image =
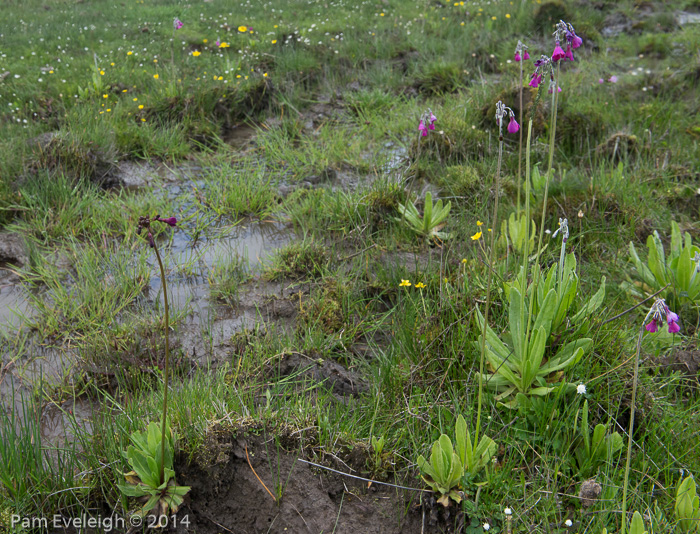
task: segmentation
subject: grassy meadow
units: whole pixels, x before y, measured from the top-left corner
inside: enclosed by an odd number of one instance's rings
[[[145,503],[119,487],[136,486],[128,450],[136,434],[161,421],[166,390],[177,484],[191,488],[180,506],[162,504],[176,532],[301,532],[700,533],[700,511],[685,478],[700,475],[700,233],[700,2],[696,0],[522,0],[458,1],[262,0],[4,0],[0,6],[0,255],[0,532],[79,532],[46,527],[39,518],[113,517],[127,522],[123,532],[149,530],[148,522],[131,523]],[[559,20],[559,39],[573,60],[551,61]],[[537,59],[543,82],[531,82]],[[86,532],[115,531],[105,523]],[[154,219],[176,217],[175,227]]]

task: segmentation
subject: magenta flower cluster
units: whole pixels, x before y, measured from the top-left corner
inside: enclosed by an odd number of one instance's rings
[[[429,108],[420,118],[418,130],[419,130],[421,136],[424,137],[428,135],[428,130],[436,130],[434,125],[437,119],[437,118]]]
[[[542,55],[539,59],[534,62],[535,69],[531,77],[529,84],[530,87],[537,88],[542,81],[544,74],[549,71],[550,73],[550,78],[552,78],[551,73],[551,60],[548,56]]]
[[[179,30],[180,29],[184,26],[183,22],[179,20],[180,19],[176,17],[173,22],[173,26],[175,30]]]
[[[520,127],[514,117],[514,113],[512,109],[504,105],[502,101],[498,101],[496,105],[496,118],[499,128],[499,135],[502,135],[503,120],[507,114],[509,117],[509,123],[507,127],[507,131],[512,134],[513,134],[519,131]]]
[[[578,48],[582,45],[582,39],[578,36],[576,34],[572,25],[564,22],[565,21],[560,21],[557,25],[556,31],[554,32],[555,42],[555,47],[551,57],[553,62],[559,61],[563,59],[566,60],[573,61],[574,59],[572,50]],[[566,42],[566,52],[561,46],[562,41]]]
[[[527,61],[530,57],[526,46],[519,40],[516,46],[514,57],[515,62]]]
[[[143,216],[139,217],[139,221],[138,225],[137,234],[140,234],[142,230],[146,229],[147,235],[147,239],[151,248],[155,248],[155,243],[153,237],[150,227],[151,221],[157,221],[168,225],[174,228],[177,224],[177,220],[176,217],[161,218],[159,215],[157,215],[151,219],[148,217]]]
[[[678,315],[674,312],[670,310],[663,299],[660,299],[655,302],[645,320],[651,319],[645,326],[645,328],[648,332],[653,333],[657,332],[661,324],[666,321],[669,333],[677,333],[680,331],[680,327],[678,323],[679,319]]]

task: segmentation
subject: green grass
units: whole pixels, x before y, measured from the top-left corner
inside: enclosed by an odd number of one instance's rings
[[[478,308],[483,314],[498,142],[495,105],[499,99],[519,113],[519,64],[511,60],[518,39],[528,45],[532,59],[551,52],[552,17],[566,16],[585,40],[574,61],[562,64],[553,172],[545,206],[543,183],[534,182],[530,213],[538,228],[545,212],[544,252],[529,262],[546,267],[558,261],[561,239],[552,237],[560,217],[569,220],[568,251],[576,254],[580,284],[572,310],[581,307],[606,276],[607,298],[590,322],[593,347],[576,366],[548,379],[586,385],[591,425],[602,423],[627,439],[635,337],[648,309],[647,304],[606,323],[638,302],[620,286],[632,275],[627,244],[641,245],[655,229],[667,244],[673,219],[698,242],[699,127],[696,109],[700,37],[696,25],[676,26],[672,17],[691,2],[652,2],[648,18],[632,0],[587,5],[565,2],[321,2],[242,3],[233,14],[216,1],[194,6],[168,1],[67,3],[55,0],[4,3],[0,72],[10,72],[0,83],[0,229],[21,236],[30,262],[16,269],[30,306],[17,332],[1,330],[0,354],[46,402],[82,394],[100,405],[90,432],[76,428],[79,448],[56,451],[42,439],[33,398],[10,404],[0,419],[1,513],[48,514],[98,506],[125,514],[135,505],[118,495],[130,433],[159,418],[164,343],[162,288],[152,251],[136,230],[139,215],[177,216],[175,233],[155,229],[170,285],[199,296],[172,311],[171,334],[177,363],[170,408],[182,458],[206,465],[212,463],[211,433],[247,428],[278,438],[295,431],[317,460],[353,447],[368,451],[372,437],[385,437],[384,457],[359,473],[420,488],[416,461],[443,432],[451,436],[459,413],[473,430],[477,420]],[[462,512],[505,533],[504,506],[513,508],[512,532],[563,532],[566,518],[581,532],[619,531],[625,451],[590,472],[581,472],[574,453],[580,438],[573,426],[585,397],[560,390],[518,410],[505,409],[486,388],[481,431],[498,442],[496,460],[474,480],[465,480]],[[680,470],[700,475],[700,452],[687,444],[697,441],[700,397],[694,381],[666,364],[698,346],[691,318],[681,317],[681,336],[648,335],[643,343],[628,509],[644,512],[650,533],[674,531],[673,498]],[[271,222],[285,228],[282,239],[263,242],[257,269],[239,255],[212,254],[205,246],[239,226]],[[400,221],[399,205],[412,201],[422,213],[426,192],[452,205],[444,230],[453,237],[431,246]],[[498,240],[489,324],[506,339],[511,335],[505,286],[516,277],[522,258]],[[298,369],[283,374],[282,360],[291,354],[314,363],[333,360],[361,378],[362,392],[339,401],[331,386]],[[518,135],[505,135],[499,222],[515,212],[518,184]],[[77,352],[75,373],[62,369],[56,383],[40,388],[32,366],[40,365],[37,345]],[[546,85],[533,117],[532,164],[546,172],[552,103]],[[147,164],[152,171],[145,186],[128,191],[114,184],[117,166],[126,160]],[[603,486],[599,502],[585,510],[576,494],[591,475]],[[608,21],[621,13],[637,25],[630,31],[606,38]],[[437,117],[434,131],[421,138],[417,121],[429,107]],[[534,91],[525,90],[524,131]],[[568,334],[548,341],[546,358]],[[249,131],[255,135],[236,145],[228,141]],[[171,29],[174,16],[185,22],[181,31]],[[285,480],[277,473],[278,491],[284,494]],[[533,67],[524,63],[525,85]]]

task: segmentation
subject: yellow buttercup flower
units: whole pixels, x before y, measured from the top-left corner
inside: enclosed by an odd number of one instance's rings
[[[142,109],[144,108],[144,104],[143,106],[142,104],[138,106],[138,109]]]
[[[400,287],[407,287],[411,286],[411,284],[409,280],[402,279],[400,284]]]
[[[129,56],[131,56],[133,53],[133,51],[128,51],[127,54]]]
[[[415,287],[419,289],[425,288],[427,286],[424,283],[420,282],[417,284],[415,284]]]
[[[192,52],[192,56],[197,57],[202,54],[201,53],[201,52],[197,50],[195,50]]]
[[[246,32],[248,30],[247,26],[242,25],[238,27],[238,31],[241,32]]]
[[[481,238],[483,232],[479,231],[477,233],[471,236],[471,238],[474,242],[475,241]]]
[[[153,78],[157,80],[158,78],[159,80],[159,74],[155,74],[154,73]]]
[[[478,220],[477,220],[476,224],[478,225],[476,226],[482,226],[483,224],[483,222]]]

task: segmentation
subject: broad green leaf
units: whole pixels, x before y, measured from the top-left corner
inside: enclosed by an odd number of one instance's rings
[[[641,514],[637,511],[635,511],[632,520],[630,524],[629,534],[647,534]]]

